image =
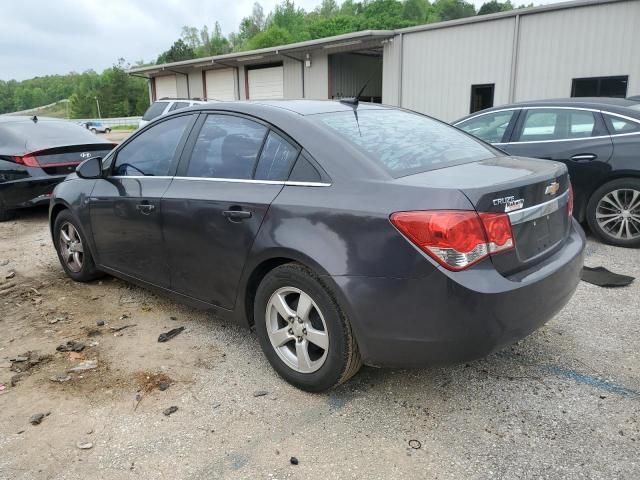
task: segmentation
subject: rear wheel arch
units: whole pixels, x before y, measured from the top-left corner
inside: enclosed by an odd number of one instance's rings
[[[65,210],[70,210],[70,209],[66,204],[62,203],[57,203],[52,207],[50,215],[50,219],[49,224],[51,233],[53,234],[53,231],[56,219],[61,212]]]

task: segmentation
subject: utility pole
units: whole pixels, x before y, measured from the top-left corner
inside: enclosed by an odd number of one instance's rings
[[[94,97],[96,101],[98,116],[99,119],[101,119],[101,115],[99,101],[97,96],[95,97]]]

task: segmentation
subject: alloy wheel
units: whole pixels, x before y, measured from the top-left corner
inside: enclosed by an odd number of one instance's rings
[[[287,366],[300,373],[311,373],[320,369],[325,362],[329,347],[329,335],[323,315],[316,303],[308,294],[295,287],[283,287],[274,292],[267,303],[265,318],[268,336],[273,347],[280,358]]]
[[[70,222],[66,222],[61,226],[59,240],[60,250],[61,256],[69,270],[75,273],[81,272],[84,259],[84,247],[80,236],[76,228]]]
[[[640,237],[640,191],[628,188],[614,190],[604,195],[600,200],[596,208],[596,220],[602,231],[617,239],[628,240],[636,239]]]

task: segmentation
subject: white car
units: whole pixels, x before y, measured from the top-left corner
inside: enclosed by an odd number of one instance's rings
[[[139,122],[139,128],[141,128],[147,124],[152,120],[160,116],[169,112],[183,108],[186,108],[198,104],[204,104],[208,101],[189,99],[177,99],[163,98],[154,102],[153,102],[144,114],[142,118]]]

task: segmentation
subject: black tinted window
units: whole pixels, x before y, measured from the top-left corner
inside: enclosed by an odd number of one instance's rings
[[[459,128],[489,143],[498,143],[502,142],[505,133],[511,120],[517,111],[513,110],[488,113],[466,120],[456,125]]]
[[[138,176],[142,175],[149,176],[163,176],[168,175],[170,166],[175,156],[177,147],[192,117],[191,115],[182,115],[162,122],[152,127],[135,138],[118,152],[114,167],[114,175],[121,176]]]
[[[174,102],[172,106],[170,107],[169,111],[173,111],[178,109],[185,108],[189,106],[189,102]]]
[[[289,181],[306,182],[322,182],[322,176],[318,171],[305,156],[304,152],[299,157],[289,177]]]
[[[298,148],[292,145],[275,132],[271,131],[268,136],[262,151],[255,174],[255,179],[266,180],[287,180],[292,166],[298,154]]]
[[[604,114],[605,119],[608,128],[611,134],[616,134],[629,133],[640,132],[640,120],[636,122],[612,115]]]
[[[229,115],[209,115],[203,125],[196,142],[187,171],[187,175],[193,177],[223,178],[236,179],[252,179],[253,173],[259,152],[267,132],[267,128],[253,121]]]
[[[318,115],[321,123],[362,150],[372,159],[388,170],[391,175],[397,177],[463,163],[495,157],[495,153],[490,148],[448,125],[421,115],[398,110],[381,109],[379,110],[359,110],[356,117],[355,112],[344,112]]]
[[[149,121],[161,115],[169,102],[155,102],[147,110],[142,118],[144,120]]]

